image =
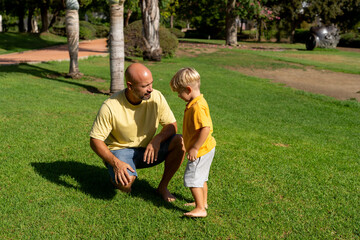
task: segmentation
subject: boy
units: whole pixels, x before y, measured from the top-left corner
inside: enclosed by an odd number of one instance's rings
[[[187,203],[186,206],[196,206],[193,210],[184,214],[184,216],[191,217],[207,217],[207,182],[211,163],[214,157],[216,141],[212,136],[213,128],[208,105],[200,91],[200,75],[194,68],[182,68],[175,74],[170,83],[171,90],[178,93],[180,98],[187,102],[183,120],[183,136],[185,147],[186,148],[188,161],[184,176],[184,183],[185,187],[189,187],[195,200],[195,203]]]

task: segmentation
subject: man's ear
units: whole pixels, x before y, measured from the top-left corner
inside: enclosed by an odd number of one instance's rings
[[[131,89],[132,91],[132,86],[131,82],[128,81],[127,83],[126,81],[127,87],[130,91]]]

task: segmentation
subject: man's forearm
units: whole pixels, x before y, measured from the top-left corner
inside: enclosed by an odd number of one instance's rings
[[[118,160],[110,151],[104,142],[100,140],[94,138],[90,138],[90,145],[93,150],[101,159],[109,164],[114,167],[115,166],[115,162]]]
[[[175,121],[174,123],[168,124],[163,127],[159,134],[154,137],[155,138],[161,142],[165,141],[167,139],[175,134],[176,134],[177,130],[177,124]]]

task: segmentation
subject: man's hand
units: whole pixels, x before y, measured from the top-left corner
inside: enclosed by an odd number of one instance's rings
[[[159,141],[157,137],[153,138],[146,148],[145,150],[144,157],[143,161],[148,163],[146,164],[152,163],[155,161],[157,161],[158,153],[160,149],[160,143],[161,145],[160,139]]]
[[[132,181],[129,174],[127,170],[129,169],[131,172],[135,172],[133,168],[128,164],[124,162],[120,161],[116,161],[115,165],[113,168],[115,176],[115,183],[117,184],[121,183],[121,185],[125,186]]]
[[[197,159],[198,149],[194,148],[191,148],[188,152],[187,159],[188,157],[188,160],[192,161],[192,162],[196,160]]]

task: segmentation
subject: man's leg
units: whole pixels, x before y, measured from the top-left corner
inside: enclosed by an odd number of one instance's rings
[[[131,191],[131,187],[134,182],[136,178],[136,176],[130,176],[130,180],[131,179],[129,183],[128,184],[124,186],[120,183],[116,184],[113,180],[111,180],[112,184],[118,189],[123,192],[130,193]]]
[[[183,161],[185,154],[185,149],[182,136],[180,135],[175,135],[171,141],[169,145],[168,152],[168,154],[165,160],[165,166],[163,175],[160,183],[157,190],[158,193],[161,194],[164,200],[170,202],[175,201],[176,198],[170,193],[167,187],[171,179],[179,168]]]

